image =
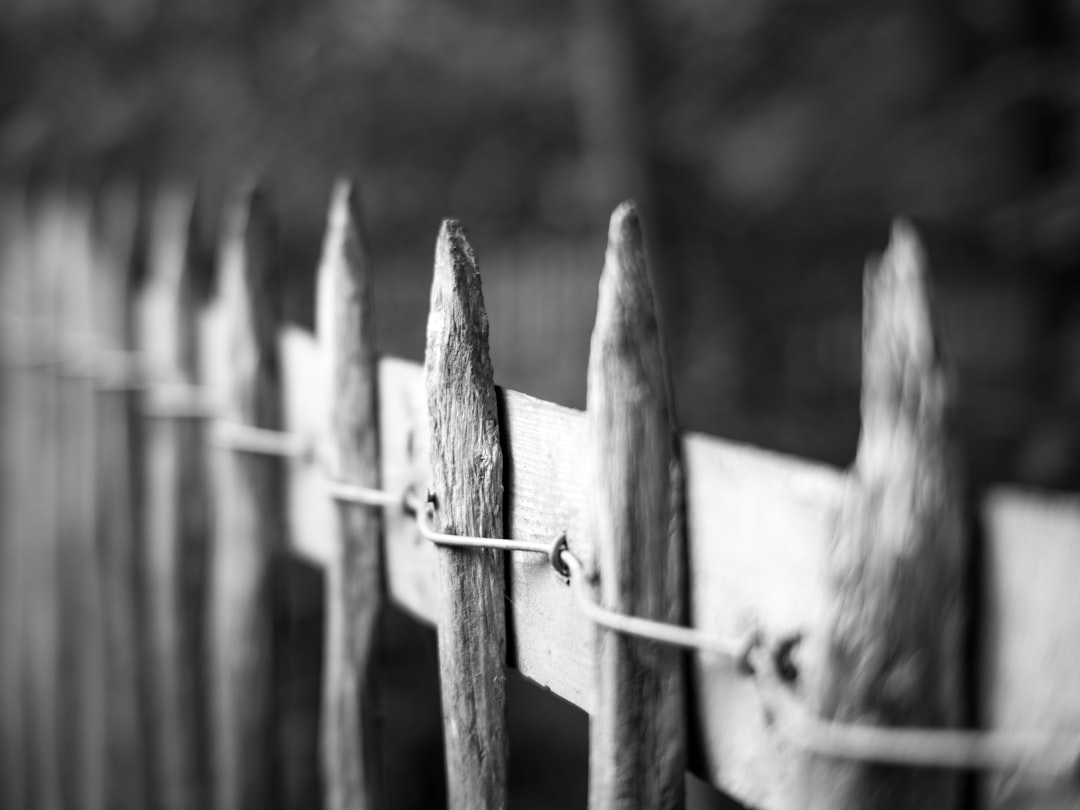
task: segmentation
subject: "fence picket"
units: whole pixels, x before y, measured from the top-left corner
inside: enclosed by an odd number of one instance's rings
[[[639,221],[633,205],[625,202],[612,214],[590,353],[587,396],[588,482],[590,494],[584,523],[593,542],[600,603],[609,609],[680,625],[686,618],[685,597],[682,469],[666,367]],[[595,657],[596,692],[590,726],[590,773],[589,802],[591,808],[678,808],[684,805],[685,756],[683,655],[675,649],[598,630]]]
[[[60,399],[58,428],[61,457],[58,480],[60,652],[61,699],[58,708],[70,730],[62,735],[66,775],[62,788],[67,806],[98,810],[104,807],[104,732],[106,719],[100,562],[95,533],[97,504],[94,487],[96,398],[89,365],[93,363],[98,349],[93,331],[91,273],[91,213],[87,199],[73,188],[64,192],[56,207],[59,262],[53,290],[58,321],[56,331],[61,361],[58,365]]]
[[[146,508],[145,513],[145,580],[150,629],[152,724],[155,731],[155,786],[165,810],[192,810],[206,805],[205,673],[206,659],[204,640],[207,513],[201,446],[206,432],[200,419],[161,417],[152,412],[154,396],[152,391],[146,404],[152,409],[145,421]],[[150,205],[148,273],[139,300],[139,343],[149,377],[166,384],[192,385],[198,379],[194,355],[197,310],[189,234],[195,200],[189,190],[172,189],[161,191]]]
[[[493,373],[489,355],[488,322],[475,255],[459,222],[445,220],[438,235],[427,332],[425,371],[430,428],[431,482],[438,531],[451,534],[492,537],[503,536],[503,465]],[[505,697],[505,586],[502,554],[489,549],[438,548],[439,605],[437,629],[450,808],[506,808],[508,750]]]
[[[148,775],[151,763],[145,711],[148,704],[142,578],[142,533],[137,531],[140,478],[135,459],[139,457],[136,393],[124,378],[133,366],[122,359],[134,348],[133,294],[143,253],[137,194],[129,187],[119,185],[102,193],[96,214],[93,274],[94,330],[101,350],[121,359],[119,374],[98,385],[97,422],[96,494],[101,573],[109,718],[104,749],[106,760],[106,806],[118,810],[137,810],[152,804]]]
[[[34,438],[33,457],[28,460],[30,487],[27,494],[33,505],[29,535],[33,548],[29,631],[32,645],[28,681],[30,691],[33,756],[35,761],[31,807],[53,810],[63,807],[62,781],[65,777],[61,748],[60,681],[60,658],[59,563],[58,548],[59,522],[57,510],[59,467],[61,463],[58,425],[59,413],[59,386],[55,368],[59,343],[54,283],[60,273],[58,249],[62,242],[57,219],[58,198],[45,192],[34,200],[30,228],[32,251],[29,309],[35,332],[33,352],[41,351],[42,364],[32,378],[31,420],[27,430]]]
[[[22,355],[29,348],[30,338],[25,322],[29,258],[25,194],[11,189],[3,196],[0,254],[0,301],[3,307],[0,326],[0,361],[3,365],[3,378],[0,382],[0,444],[3,454],[0,484],[0,618],[0,751],[2,755],[2,790],[3,806],[19,810],[30,808],[27,783],[32,762],[28,751],[32,728],[26,717],[26,687],[27,631],[31,618],[28,602],[32,592],[26,581],[33,552],[28,525],[30,498],[26,483],[32,471],[33,448],[29,431],[31,416],[28,399],[32,383]]]
[[[274,807],[282,793],[274,694],[277,683],[274,639],[276,568],[283,545],[284,466],[280,459],[220,447],[216,452],[217,479],[211,572],[212,627],[214,782],[216,810],[262,810]],[[213,393],[220,398],[219,417],[229,422],[277,431],[282,427],[278,331],[280,324],[274,232],[265,192],[254,188],[240,195],[226,214],[219,264],[225,383]]]
[[[888,249],[876,267],[868,268],[865,287],[862,413],[863,424],[855,465],[841,508],[837,533],[830,555],[830,578],[834,592],[818,711],[838,721],[922,727],[955,726],[963,721],[966,596],[964,589],[966,562],[962,486],[951,427],[952,381],[939,356],[930,307],[926,265],[921,246],[910,226],[896,224]],[[949,771],[917,771],[816,761],[811,766],[814,807],[831,808],[904,808],[956,806],[958,782]]]
[[[345,502],[338,504],[339,533],[327,566],[327,625],[322,728],[326,805],[331,810],[390,807],[382,765],[380,682],[376,670],[377,632],[383,599],[382,514],[378,508]],[[326,472],[336,480],[369,488],[379,488],[378,434],[371,261],[362,228],[356,189],[350,182],[340,181],[334,189],[318,278],[317,319],[323,360],[329,364],[330,407]]]

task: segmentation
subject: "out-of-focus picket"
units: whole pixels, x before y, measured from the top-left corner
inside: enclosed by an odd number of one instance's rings
[[[0,789],[7,808],[282,808],[299,764],[287,755],[283,673],[308,665],[323,673],[318,761],[325,804],[332,809],[396,807],[382,736],[397,720],[387,709],[379,640],[391,602],[437,629],[448,801],[455,809],[509,805],[505,677],[509,666],[590,714],[590,806],[681,808],[687,769],[745,805],[778,810],[800,807],[1071,807],[1080,799],[1080,654],[1071,643],[1080,627],[1080,501],[1070,494],[967,491],[953,420],[956,386],[937,344],[926,258],[913,228],[899,222],[884,255],[868,266],[865,291],[862,432],[856,463],[845,472],[678,429],[638,212],[626,203],[613,213],[602,267],[584,413],[495,386],[478,259],[460,223],[447,220],[437,236],[424,364],[379,355],[373,335],[375,273],[354,188],[343,181],[333,193],[317,283],[317,335],[282,322],[272,201],[253,188],[230,200],[214,252],[194,193],[170,187],[143,198],[126,188],[11,190],[2,197],[0,259]],[[321,662],[291,660],[282,639],[285,563],[293,558],[324,572],[326,629]]]

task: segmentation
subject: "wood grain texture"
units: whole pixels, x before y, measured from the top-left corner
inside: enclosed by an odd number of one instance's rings
[[[425,368],[430,436],[431,485],[436,507],[436,527],[444,533],[501,538],[503,531],[503,468],[496,399],[488,342],[488,323],[475,256],[459,223],[449,220],[443,222],[437,241],[425,357]],[[501,553],[487,549],[441,548],[437,552],[438,603],[437,624],[449,802],[451,808],[503,808],[507,806],[508,741],[506,736],[504,571]]]
[[[682,470],[665,363],[639,220],[632,204],[624,203],[612,214],[590,354],[587,397],[587,484],[590,500],[583,522],[594,543],[592,568],[598,600],[606,609],[681,625],[686,618]],[[594,808],[679,808],[685,804],[684,772],[686,763],[683,656],[679,651],[598,628],[595,653],[596,685],[590,728],[589,803]]]
[[[212,604],[212,724],[215,806],[219,810],[243,810],[273,808],[282,794],[278,728],[274,702],[278,667],[274,643],[276,571],[284,541],[284,465],[282,459],[222,449],[215,451],[216,493],[211,572]],[[281,430],[281,379],[278,331],[280,324],[274,229],[263,191],[251,190],[239,195],[226,215],[220,261],[220,374],[210,375],[223,419],[269,430]]]
[[[205,806],[208,800],[206,668],[208,512],[203,453],[206,429],[200,420],[150,417],[144,421],[145,509],[143,515],[145,550],[143,555],[150,675],[153,789],[164,808],[183,810]],[[148,225],[147,278],[140,293],[138,307],[138,343],[147,372],[156,381],[194,385],[199,379],[196,353],[198,304],[197,266],[189,260],[197,249],[189,233],[194,217],[194,198],[190,190],[162,189],[153,200]]]
[[[691,624],[724,636],[741,638],[756,630],[766,641],[822,634],[827,612],[827,551],[833,536],[846,479],[836,469],[698,434],[688,434],[682,441],[686,466]],[[805,770],[799,752],[776,734],[763,711],[756,681],[747,677],[726,658],[694,654],[689,714],[691,770],[748,806],[767,808],[803,808],[806,798]],[[809,671],[820,665],[800,659],[800,664]]]
[[[990,493],[983,503],[985,550],[983,562],[984,613],[981,624],[982,652],[979,663],[982,724],[990,728],[1076,734],[1080,727],[1080,659],[1073,644],[1080,635],[1080,590],[1076,586],[1076,573],[1080,568],[1080,501],[1077,497],[1001,489]],[[1017,772],[983,775],[980,806],[994,810],[1063,810],[1080,806],[1080,789],[1074,772],[1071,779],[1055,779],[1032,773]]]
[[[356,810],[391,806],[381,764],[381,705],[375,658],[376,636],[383,599],[382,531],[381,508],[339,502],[336,540],[327,567],[327,626],[322,723],[322,750],[325,798],[329,810]],[[324,459],[327,474],[336,480],[373,488],[379,488],[377,376],[374,347],[372,271],[366,241],[360,229],[360,211],[355,186],[343,180],[334,188],[318,279],[317,320],[323,359],[329,366],[328,425]]]
[[[548,403],[519,393],[499,389],[500,419],[504,440],[507,493],[507,534],[511,537],[545,543],[566,532],[573,539],[576,552],[592,537],[580,535],[578,521],[590,499],[582,472],[582,448],[586,446],[586,423],[582,412]],[[567,581],[555,575],[547,558],[536,554],[511,554],[508,575],[510,664],[588,712],[593,708],[593,627],[581,620]]]
[[[146,731],[149,688],[146,667],[143,576],[142,533],[136,529],[140,522],[139,432],[135,391],[124,387],[99,387],[97,397],[96,493],[98,550],[100,555],[106,659],[108,721],[107,738],[103,750],[106,760],[106,806],[118,810],[137,810],[151,804],[148,775],[151,767]],[[134,349],[134,297],[138,271],[136,265],[144,261],[144,242],[139,211],[139,195],[129,186],[115,186],[105,191],[98,201],[94,237],[93,288],[94,327],[97,343],[104,352],[124,353]]]
[[[830,579],[835,595],[821,680],[817,687],[817,710],[825,717],[844,722],[925,727],[955,726],[963,721],[967,605],[965,585],[967,560],[962,488],[951,426],[952,382],[939,357],[930,306],[925,258],[914,231],[902,223],[895,225],[889,247],[877,266],[868,268],[865,290],[862,431],[852,477],[841,508],[836,537],[830,555]],[[957,800],[957,780],[953,774],[819,761],[812,763],[813,806],[825,808],[882,808],[951,807]]]

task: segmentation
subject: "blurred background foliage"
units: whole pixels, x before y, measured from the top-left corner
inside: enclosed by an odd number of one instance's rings
[[[379,276],[381,337],[385,350],[419,358],[432,238],[442,215],[462,217],[474,237],[485,272],[499,375],[504,383],[579,407],[584,402],[583,372],[607,214],[622,197],[635,195],[646,211],[658,291],[665,312],[679,412],[685,425],[843,464],[851,458],[857,431],[860,280],[865,257],[883,249],[894,215],[913,217],[928,242],[948,346],[960,369],[964,423],[979,477],[1065,486],[1077,482],[1078,440],[1073,410],[1080,393],[1080,325],[1076,279],[1080,253],[1080,4],[1075,0],[724,0],[444,0],[308,0],[7,0],[0,15],[0,173],[13,180],[33,171],[199,180],[210,197],[252,173],[269,178],[281,213],[282,259],[290,271],[289,312],[310,321],[311,281],[330,181],[343,171],[360,179]]]
[[[4,0],[0,16],[0,179],[13,184],[60,178],[199,183],[212,209],[231,186],[256,174],[267,179],[277,198],[287,311],[295,321],[311,324],[313,278],[331,181],[345,172],[361,184],[375,265],[379,341],[384,351],[421,359],[434,236],[441,216],[457,215],[470,230],[483,269],[497,379],[505,385],[577,407],[584,406],[584,375],[609,211],[627,195],[642,204],[668,343],[678,412],[683,426],[840,464],[849,463],[857,440],[862,269],[867,256],[884,250],[893,216],[912,217],[928,244],[946,350],[956,362],[962,398],[959,417],[975,482],[1008,481],[1075,489],[1080,478],[1080,1],[1057,0],[442,0]],[[540,756],[514,758],[515,807],[563,807],[583,802],[585,717],[511,679],[511,716],[517,741],[528,738]],[[402,680],[389,712],[412,717],[395,749],[404,807],[440,802],[437,686],[416,656],[432,656],[431,640],[406,641],[421,630],[398,616],[388,654]],[[288,742],[311,768],[318,679],[306,670],[293,680],[301,710]],[[320,597],[311,582],[298,586],[294,644],[309,661],[319,658]],[[295,796],[311,796],[310,769],[292,782]]]

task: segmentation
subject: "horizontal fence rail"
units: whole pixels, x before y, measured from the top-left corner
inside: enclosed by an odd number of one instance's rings
[[[378,356],[372,335],[374,271],[353,186],[335,188],[317,284],[317,335],[279,321],[274,222],[265,195],[253,189],[236,196],[226,215],[216,261],[208,261],[195,197],[181,190],[163,192],[141,205],[131,193],[6,195],[2,207],[0,418],[3,466],[0,553],[0,783],[6,807],[265,807],[281,802],[289,779],[319,779],[328,808],[393,807],[397,790],[384,759],[386,684],[380,669],[380,617],[390,601],[437,630],[448,796],[451,807],[506,807],[509,802],[505,676],[508,666],[590,714],[590,807],[682,807],[686,769],[750,807],[957,807],[966,800],[960,770],[975,771],[977,807],[1072,807],[1080,798],[1080,656],[1071,646],[1080,629],[1080,498],[1002,488],[969,498],[952,424],[955,384],[937,349],[926,259],[912,227],[899,223],[883,256],[868,267],[865,292],[862,432],[856,462],[847,472],[677,428],[637,212],[627,203],[611,217],[583,412],[495,386],[478,260],[460,224],[448,220],[437,237],[425,363]],[[283,754],[281,560],[302,559],[326,574],[318,778]]]

